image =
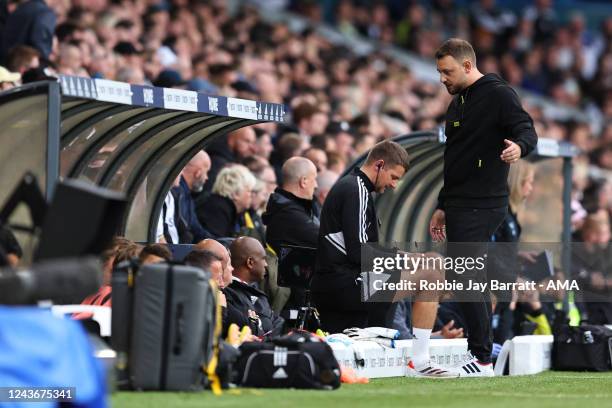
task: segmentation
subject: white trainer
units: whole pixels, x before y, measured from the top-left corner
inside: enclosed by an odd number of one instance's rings
[[[443,367],[431,361],[425,363],[419,366],[415,366],[411,360],[408,365],[407,377],[414,377],[429,378],[438,379],[455,378],[459,377],[459,373],[455,369]]]
[[[484,363],[480,362],[477,358],[470,354],[469,359],[460,364],[456,369],[460,377],[492,377],[495,375],[493,369],[493,363]]]

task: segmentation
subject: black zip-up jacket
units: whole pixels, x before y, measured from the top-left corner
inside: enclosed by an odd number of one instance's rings
[[[445,132],[447,137],[444,158],[444,185],[439,194],[438,208],[452,207],[477,208],[484,209],[508,206],[508,193],[507,179],[509,166],[500,159],[501,152],[505,149],[504,139],[508,139],[520,145],[522,158],[536,148],[537,138],[531,117],[525,112],[515,91],[496,74],[486,74],[455,97],[449,106],[446,115]]]
[[[325,200],[321,214],[316,272],[311,285],[312,291],[326,292],[354,285],[361,271],[361,243],[378,243],[378,220],[375,209],[372,194],[374,186],[367,176],[358,168],[335,183]]]
[[[267,241],[279,255],[280,244],[286,244],[313,247],[318,247],[319,224],[320,226],[318,206],[314,205],[313,200],[302,199],[287,191],[278,187],[273,194],[269,198],[265,212],[262,217],[264,223],[267,227],[266,234]]]
[[[271,307],[268,298],[265,293],[254,287],[238,280],[234,280],[223,291],[226,297],[227,305],[227,311],[224,323],[223,333],[226,337],[230,323],[236,323],[240,329],[244,326],[250,327],[254,335],[261,336],[265,335],[276,336],[282,334],[284,319],[276,314]],[[257,322],[249,317],[249,310],[255,312],[258,317]]]

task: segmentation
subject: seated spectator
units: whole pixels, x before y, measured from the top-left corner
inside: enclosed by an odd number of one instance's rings
[[[280,170],[285,161],[294,156],[300,156],[307,145],[301,137],[295,133],[284,133],[277,142],[277,149],[272,153],[271,162],[273,164],[276,174],[277,181],[281,179],[281,175]]]
[[[223,259],[212,252],[207,250],[193,249],[184,259],[184,264],[187,265],[197,267],[211,274],[211,278],[216,282],[219,288],[224,287],[223,276]],[[223,307],[225,307],[225,297],[221,292],[220,296],[220,300]]]
[[[347,166],[347,162],[345,158],[339,154],[335,152],[329,152],[328,155],[328,169],[338,174],[342,174]]]
[[[97,292],[85,298],[81,303],[83,305],[91,305],[112,307],[111,296],[111,276],[112,272],[121,262],[136,258],[138,257],[142,249],[141,246],[123,237],[115,237],[108,249],[102,255],[104,279],[103,284]],[[92,313],[77,313],[72,318],[80,320],[90,318]]]
[[[177,227],[180,243],[193,243],[198,242],[206,238],[210,238],[210,234],[202,225],[196,214],[195,204],[192,196],[192,192],[196,193],[201,191],[208,178],[208,173],[211,166],[211,162],[208,154],[204,151],[200,151],[190,160],[181,173],[180,185],[172,189],[175,196],[175,203],[178,209],[178,222]]]
[[[239,218],[240,231],[240,235],[245,235],[253,237],[257,239],[265,245],[265,228],[260,214],[264,209],[268,199],[269,195],[267,192],[266,185],[263,181],[257,179],[252,192],[250,207],[243,212]]]
[[[305,102],[304,102],[297,105],[293,111],[293,121],[297,126],[297,131],[300,137],[301,137],[309,144],[311,136],[323,133],[327,127],[329,119],[326,114],[315,106]]]
[[[16,72],[22,75],[27,71],[34,68],[38,68],[40,65],[40,53],[35,49],[26,45],[19,45],[10,49],[7,58],[7,69],[11,71]]]
[[[303,153],[304,157],[310,160],[314,164],[319,174],[327,169],[327,155],[324,150],[314,147],[310,147]]]
[[[251,200],[252,190],[255,184],[255,178],[246,167],[239,165],[224,168],[219,174],[213,186],[212,193],[198,208],[198,217],[203,226],[209,231],[214,238],[227,237],[234,236],[239,230],[239,215],[251,206]]]
[[[224,324],[224,338],[230,324],[235,323],[241,328],[247,326],[251,328],[252,333],[260,337],[280,335],[285,321],[272,311],[267,296],[253,285],[263,279],[267,265],[266,260],[266,253],[260,242],[250,237],[238,237],[230,247],[231,257],[234,270],[234,276],[231,284],[224,290],[227,300],[227,318]]]
[[[161,212],[156,231],[156,238],[157,242],[161,243],[180,244],[179,232],[176,225],[179,223],[178,215],[176,209],[176,202],[172,190],[167,193],[163,203]],[[177,177],[172,187],[179,187],[180,177]]]
[[[156,263],[167,262],[173,259],[172,253],[166,245],[157,243],[153,243],[145,246],[141,251],[138,257],[141,265]]]
[[[572,261],[572,271],[574,278],[578,280],[581,290],[578,294],[582,297],[580,306],[583,320],[587,320],[590,324],[612,324],[612,266],[612,246],[610,242],[610,224],[607,214],[603,211],[588,215],[581,230],[582,244],[573,246]]]
[[[210,155],[211,161],[211,165],[209,177],[209,181],[204,186],[204,191],[211,191],[218,175],[221,170],[228,165],[234,163],[239,163],[248,157],[254,155],[256,151],[256,135],[253,127],[244,127],[230,133],[226,137],[221,137],[213,142],[207,149]]]
[[[227,248],[217,241],[213,239],[206,239],[194,245],[194,250],[200,250],[207,251],[213,253],[216,257],[221,259],[222,265],[222,277],[219,282],[220,288],[224,288],[230,284],[232,280],[232,275],[233,269],[229,252]]]
[[[282,168],[283,184],[270,197],[263,219],[264,223],[267,227],[267,241],[274,250],[279,253],[281,244],[287,244],[312,247],[317,247],[319,228],[319,216],[318,207],[313,204],[314,192],[317,187],[317,170],[315,166],[310,160],[300,157],[295,157],[286,161]]]
[[[52,52],[55,27],[57,18],[52,8],[47,5],[44,1],[21,1],[16,3],[17,7],[13,12],[8,15],[4,23],[4,30],[0,38],[0,53],[3,60],[8,54],[8,50],[16,45],[23,44],[28,45],[38,50],[45,59],[49,58]]]
[[[317,187],[317,169],[311,161],[302,157],[293,157],[285,162],[282,168],[283,184],[270,197],[263,219],[267,227],[267,242],[279,257],[282,244],[286,244],[316,248],[318,244],[320,207],[314,200],[314,192]],[[265,285],[265,290],[272,299],[275,310],[284,310],[282,315],[286,317],[292,314],[287,310],[299,308],[305,304],[304,291],[300,288],[285,289],[280,291],[276,284],[277,276],[272,269]]]
[[[319,173],[317,177],[317,182],[318,186],[315,193],[318,203],[322,206],[324,202],[327,195],[339,177],[337,173],[327,170]]]

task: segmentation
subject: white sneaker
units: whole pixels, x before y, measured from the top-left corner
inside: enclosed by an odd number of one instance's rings
[[[477,358],[472,355],[470,355],[469,359],[460,364],[456,369],[460,377],[494,377],[493,364],[491,363],[484,363],[480,362]]]
[[[415,366],[411,360],[408,364],[407,377],[414,377],[429,378],[438,379],[455,378],[459,377],[459,373],[455,369],[443,367],[431,361],[425,363],[419,366]]]

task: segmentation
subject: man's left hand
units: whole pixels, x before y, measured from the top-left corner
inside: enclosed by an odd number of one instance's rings
[[[505,142],[506,148],[502,152],[500,159],[506,163],[511,164],[516,162],[520,159],[521,155],[521,149],[519,145],[507,139],[504,139],[504,144]]]

